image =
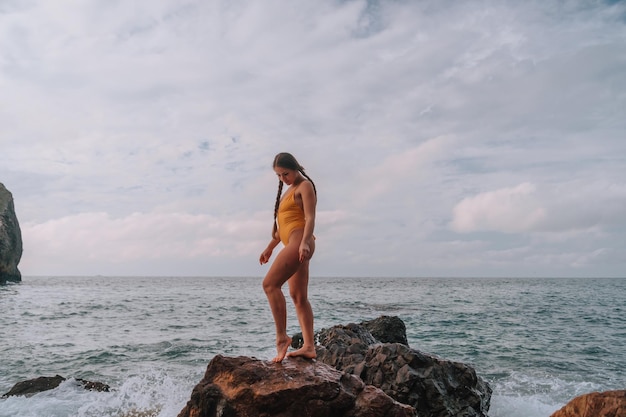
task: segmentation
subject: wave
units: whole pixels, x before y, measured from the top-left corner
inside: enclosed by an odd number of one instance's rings
[[[86,391],[75,379],[69,379],[65,381],[56,389],[39,393],[31,397],[10,397],[6,399],[0,400],[0,417],[65,417],[69,416],[88,417],[175,417],[188,401],[194,382],[173,378],[158,370],[153,370],[141,375],[128,377],[119,387],[113,389],[109,392],[96,392]]]

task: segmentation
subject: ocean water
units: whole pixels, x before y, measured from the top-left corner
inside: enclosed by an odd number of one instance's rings
[[[253,356],[264,360],[274,357],[274,326],[259,278],[203,277],[25,277],[22,283],[0,286],[0,394],[5,393],[17,382],[41,376],[61,375],[69,379],[58,388],[32,396],[0,399],[0,417],[63,417],[67,416],[174,417],[180,412],[211,358],[217,354]],[[384,315],[396,315],[406,323],[409,346],[443,358],[468,363],[494,388],[489,417],[546,417],[580,393],[626,388],[626,279],[539,279],[331,278],[311,278],[309,294],[314,311],[316,329],[372,319]],[[111,393],[90,392],[78,387],[74,377],[110,384]],[[289,333],[299,332],[293,306],[288,301]]]

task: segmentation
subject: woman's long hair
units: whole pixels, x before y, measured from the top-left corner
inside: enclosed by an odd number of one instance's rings
[[[274,168],[279,167],[299,171],[312,185],[316,196],[317,194],[315,184],[305,172],[304,168],[298,162],[294,156],[289,153],[284,152],[276,155],[274,159],[272,167]],[[272,234],[272,238],[278,238],[277,233],[277,217],[283,186],[283,182],[279,179],[278,189],[276,197],[274,212],[274,218]]]

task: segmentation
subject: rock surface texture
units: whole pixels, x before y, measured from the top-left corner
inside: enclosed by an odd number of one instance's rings
[[[279,364],[248,357],[225,357],[217,354],[209,363],[204,378],[193,390],[190,400],[177,417],[267,417],[271,416],[294,417],[416,417],[415,410],[411,407],[398,403],[375,387],[365,385],[359,378],[345,373],[319,362],[298,358],[288,358]]]
[[[318,416],[328,417],[341,416],[360,417],[389,416],[450,417],[487,417],[492,389],[467,365],[442,359],[410,348],[407,344],[405,325],[399,318],[384,316],[371,321],[334,327],[317,332],[317,360],[288,357],[280,364],[247,357],[228,358],[218,355],[209,364],[204,378],[194,389],[190,400],[178,417]],[[295,334],[293,347],[298,348],[302,338]]]
[[[585,394],[577,397],[573,399],[562,408],[551,415],[551,417],[626,417],[626,390],[615,390],[617,391],[596,392]]]
[[[442,359],[437,357],[411,348],[400,340],[405,341],[404,324],[399,318],[384,316],[377,319],[359,324],[349,324],[322,330],[316,334],[319,343],[317,347],[317,360],[330,365],[339,370],[358,376],[364,383],[382,389],[385,393],[399,402],[414,407],[420,417],[486,417],[490,405],[491,389],[485,381],[478,377],[474,369],[465,364]],[[384,340],[396,341],[391,343],[380,343]],[[374,333],[367,329],[373,329]]]
[[[12,194],[8,191],[2,183],[0,183],[0,284],[4,284],[8,281],[18,282],[21,281],[21,274],[18,269],[18,265],[22,254],[22,241],[21,232],[15,212]]]

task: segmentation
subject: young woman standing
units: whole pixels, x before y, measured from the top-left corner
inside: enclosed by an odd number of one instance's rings
[[[264,264],[268,262],[275,247],[282,241],[284,247],[277,255],[263,281],[263,288],[268,299],[276,328],[276,344],[277,354],[273,361],[280,362],[287,356],[298,356],[312,359],[316,357],[313,328],[313,313],[308,297],[309,263],[315,249],[315,240],[314,233],[317,197],[315,185],[295,158],[290,153],[279,153],[274,159],[273,168],[279,178],[279,182],[274,213],[274,224],[272,234],[272,239],[260,257],[260,263]],[[286,331],[287,317],[285,298],[281,289],[284,282],[288,282],[290,295],[294,303],[303,337],[303,346],[298,350],[287,353],[291,340]],[[282,197],[283,183],[289,187]]]

